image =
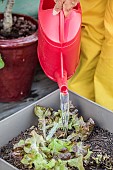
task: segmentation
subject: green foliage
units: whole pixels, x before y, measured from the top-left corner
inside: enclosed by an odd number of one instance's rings
[[[58,154],[61,150],[62,152],[63,147],[64,148],[71,152],[72,150],[73,144],[71,142],[63,141],[65,140],[60,140],[56,138],[52,139],[51,140],[51,141],[49,145],[48,146],[48,147],[50,150],[52,154]]]
[[[62,161],[59,159],[58,159],[55,165],[54,170],[68,170],[68,168],[66,166],[67,162],[66,161]]]
[[[72,159],[71,158],[68,162],[69,166],[72,167],[78,168],[80,170],[85,170],[84,166],[83,165],[83,156],[82,155],[76,158]]]
[[[59,127],[59,123],[57,123],[55,122],[53,126],[49,132],[48,137],[47,135],[46,140],[50,140],[53,136]]]
[[[2,58],[1,53],[0,55],[0,69],[4,68],[5,64]]]
[[[30,137],[25,140],[20,140],[19,143],[15,144],[14,147],[14,151],[13,153],[16,157],[16,153],[20,153],[21,163],[22,163],[30,168],[36,167],[33,169],[38,170],[67,170],[73,168],[78,168],[78,170],[84,170],[83,162],[87,163],[92,153],[88,145],[84,145],[83,141],[86,139],[93,129],[94,125],[94,124],[93,120],[89,119],[88,122],[84,122],[82,117],[79,118],[77,113],[76,115],[74,109],[73,111],[73,115],[71,111],[70,113],[69,122],[69,131],[68,135],[66,139],[63,139],[64,135],[61,117],[61,111],[55,112],[50,108],[46,109],[45,107],[37,106],[35,106],[34,111],[35,113],[38,117],[38,128],[42,131],[42,135],[37,134],[35,130],[31,130]],[[77,142],[77,141],[79,137],[80,142]]]

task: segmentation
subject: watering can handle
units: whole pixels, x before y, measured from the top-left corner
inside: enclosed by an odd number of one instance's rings
[[[63,10],[61,10],[59,14],[59,39],[60,43],[63,43],[64,41],[64,26],[65,18]],[[81,13],[81,7],[79,2],[76,6],[78,8],[74,10],[76,10],[76,12]]]
[[[60,43],[63,43],[64,41],[64,21],[65,17],[64,19],[64,14],[62,10],[61,10],[59,14],[59,39]]]

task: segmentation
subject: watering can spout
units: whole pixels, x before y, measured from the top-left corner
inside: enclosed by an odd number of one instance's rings
[[[55,72],[55,77],[59,87],[61,93],[66,94],[68,93],[67,80],[67,73],[64,69],[62,73],[61,71],[62,70],[59,70]]]

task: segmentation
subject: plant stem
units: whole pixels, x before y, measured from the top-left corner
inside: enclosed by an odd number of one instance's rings
[[[3,27],[4,31],[7,33],[11,32],[13,22],[12,19],[12,12],[13,6],[15,2],[15,0],[7,0],[7,3],[4,14]]]

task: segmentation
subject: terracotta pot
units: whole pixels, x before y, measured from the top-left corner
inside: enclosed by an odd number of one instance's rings
[[[5,67],[2,69],[0,69],[0,102],[4,102],[17,101],[21,100],[28,96],[29,93],[31,88],[32,82],[34,75],[37,63],[37,42],[38,44],[37,30],[35,33],[29,36],[24,38],[20,38],[11,40],[0,40],[0,53],[5,63]],[[15,14],[13,15],[19,16],[23,16],[26,18],[25,19],[29,20],[36,25],[37,25],[37,21],[35,20],[31,17],[25,15],[21,15]],[[3,18],[3,14],[0,14],[0,19]]]

